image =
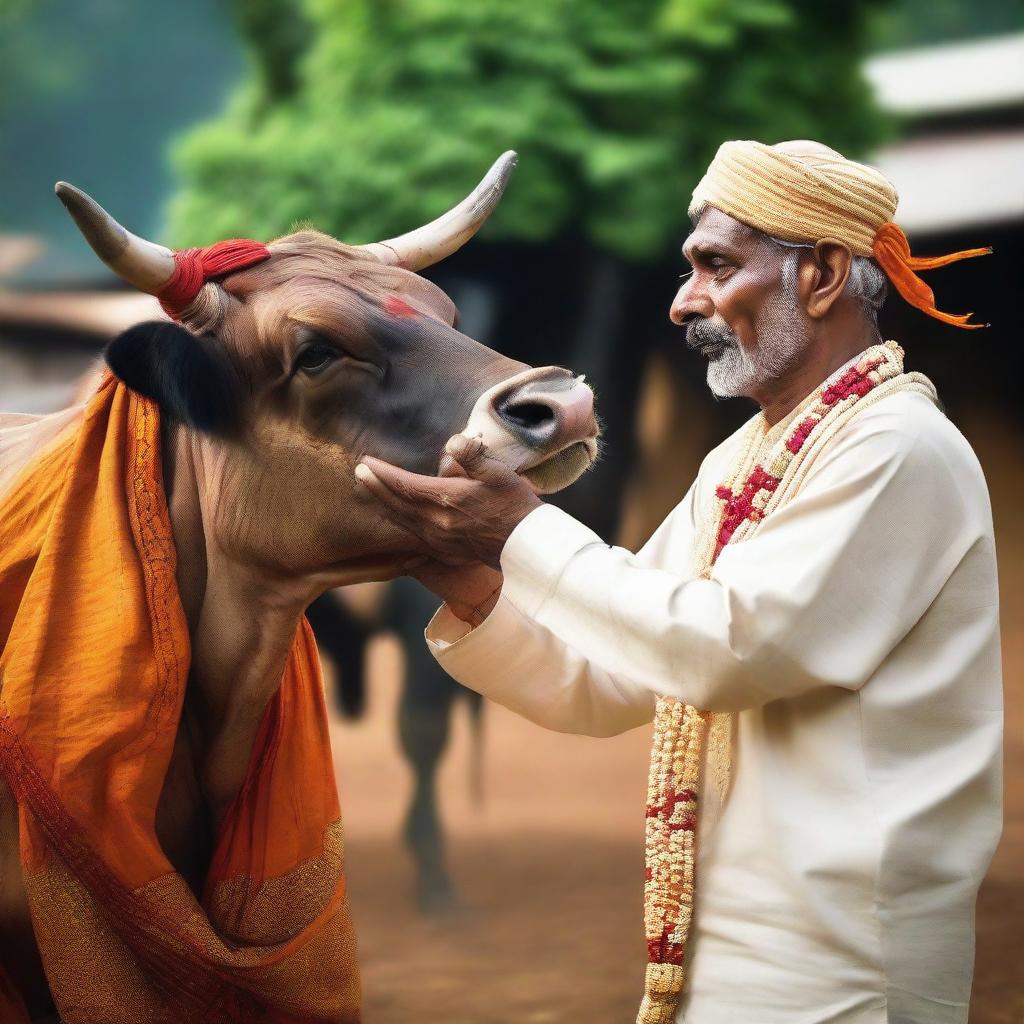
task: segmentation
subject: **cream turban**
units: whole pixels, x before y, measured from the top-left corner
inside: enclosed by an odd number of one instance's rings
[[[836,151],[814,141],[798,140],[770,146],[754,141],[730,141],[723,143],[693,195],[688,214],[695,219],[709,205],[773,237],[785,241],[811,243],[827,238],[845,243],[854,255],[875,258],[907,301],[942,321],[963,327],[983,326],[966,323],[971,314],[961,316],[942,313],[935,309],[933,291],[914,273],[987,252],[991,249],[975,249],[936,258],[913,258],[904,232],[893,222],[899,195],[885,176],[875,168],[849,160]]]

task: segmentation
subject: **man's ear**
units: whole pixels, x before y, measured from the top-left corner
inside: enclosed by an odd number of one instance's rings
[[[156,321],[134,325],[111,341],[105,352],[106,361],[113,373],[131,389],[156,401],[163,412],[203,432],[222,435],[233,431],[239,423],[241,402],[239,381],[220,340],[211,335],[200,338],[175,323]]]
[[[807,313],[811,318],[820,319],[827,314],[844,291],[849,275],[852,263],[852,253],[848,246],[841,242],[827,238],[817,242],[814,248],[814,260],[808,264],[810,283],[806,304]],[[809,273],[813,267],[813,274]]]

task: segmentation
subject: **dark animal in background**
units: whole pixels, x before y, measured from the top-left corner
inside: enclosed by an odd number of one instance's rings
[[[413,579],[402,578],[390,583],[378,613],[370,621],[356,614],[333,592],[324,593],[306,612],[317,636],[318,647],[331,658],[339,676],[335,693],[340,713],[348,719],[360,719],[366,708],[365,649],[370,637],[381,631],[393,632],[402,647],[405,670],[398,712],[398,728],[401,750],[413,774],[413,792],[405,814],[402,834],[414,861],[416,898],[423,913],[447,913],[458,906],[457,888],[448,870],[436,785],[437,770],[449,739],[453,709],[461,702],[469,712],[474,732],[472,762],[468,767],[471,789],[477,801],[482,798],[481,730],[482,698],[453,680],[437,665],[423,641],[423,627],[438,606],[437,598]]]

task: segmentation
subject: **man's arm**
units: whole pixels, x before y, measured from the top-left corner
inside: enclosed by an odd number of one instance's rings
[[[985,510],[962,497],[949,449],[915,419],[875,411],[857,418],[818,462],[796,497],[765,520],[753,538],[724,548],[709,579],[693,579],[645,565],[629,552],[605,545],[591,531],[549,505],[520,515],[499,557],[505,577],[500,607],[517,612],[495,620],[543,655],[507,674],[495,656],[487,669],[489,639],[500,631],[482,626],[456,640],[442,664],[480,677],[461,679],[540,721],[545,700],[554,708],[600,708],[611,694],[622,706],[650,709],[656,695],[670,695],[708,710],[738,710],[830,684],[854,689],[862,685],[926,610],[971,545],[983,534]],[[474,518],[458,519],[459,498],[444,494],[445,525],[419,525],[411,501],[407,519],[429,546],[455,550],[460,531],[473,532]],[[467,464],[468,476],[479,484],[473,515],[486,506],[484,491],[497,492]],[[514,652],[502,646],[500,657],[508,660]],[[530,694],[533,711],[521,703]]]
[[[640,564],[629,552],[602,544],[591,532],[550,505],[531,514],[515,529],[501,556],[505,579],[503,599],[585,655],[592,669],[613,675],[637,700],[640,693],[673,696],[709,711],[740,710],[830,684],[854,690],[864,684],[930,605],[960,560],[985,529],[980,509],[965,505],[954,471],[941,445],[883,414],[854,422],[812,471],[799,494],[763,522],[754,537],[723,549],[709,579],[688,579]],[[576,690],[589,684],[582,674],[572,682]]]
[[[457,602],[454,614],[450,602],[438,610],[425,631],[427,643],[438,662],[453,678],[534,722],[552,730],[595,736],[611,736],[652,720],[656,695],[646,688],[636,686],[626,675],[605,671],[572,644],[535,619],[525,616],[508,597],[501,593],[480,622],[463,611],[464,602]],[[697,489],[695,484],[634,558],[638,566],[665,562],[670,544],[675,551],[687,552],[694,540],[693,500]],[[588,539],[600,544],[598,536],[560,512],[572,530],[583,530]],[[477,586],[480,593],[488,587],[483,580]]]
[[[395,520],[421,536],[432,554],[407,570],[445,602],[426,629],[426,641],[437,660],[454,679],[547,728],[558,731],[598,736],[613,735],[644,723],[653,717],[654,695],[600,669],[548,629],[524,615],[500,595],[503,584],[498,555],[513,527],[541,503],[522,479],[486,457],[483,451],[450,443],[448,449],[465,471],[449,479],[419,477],[369,459],[375,477],[359,474],[359,479],[387,506]],[[677,550],[686,551],[692,542],[694,488],[636,555],[640,562],[663,559],[669,539]],[[429,528],[455,534],[449,524],[461,514],[474,531],[473,548],[462,555],[437,543]],[[494,568],[476,559],[485,554],[488,534],[499,538],[493,557]],[[470,492],[468,503],[455,488],[465,490],[478,485],[481,497]],[[511,492],[510,500],[502,504],[500,492],[505,487]],[[479,522],[490,519],[493,524],[477,529]]]
[[[544,727],[556,731],[595,736],[611,736],[650,721],[654,712],[654,695],[614,673],[605,671],[541,624],[523,615],[507,598],[501,597],[485,620],[473,629],[443,605],[428,625],[425,634],[428,645],[441,666],[456,680]]]

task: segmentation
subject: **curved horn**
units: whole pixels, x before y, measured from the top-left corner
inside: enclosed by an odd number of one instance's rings
[[[455,252],[475,234],[493,211],[500,200],[517,161],[517,153],[508,150],[498,158],[472,193],[446,213],[426,225],[394,238],[361,246],[384,263],[416,271],[436,263]]]
[[[55,193],[71,215],[86,240],[104,263],[127,282],[147,293],[156,294],[169,280],[176,268],[171,250],[141,238],[127,231],[87,194],[64,181],[55,184]]]

